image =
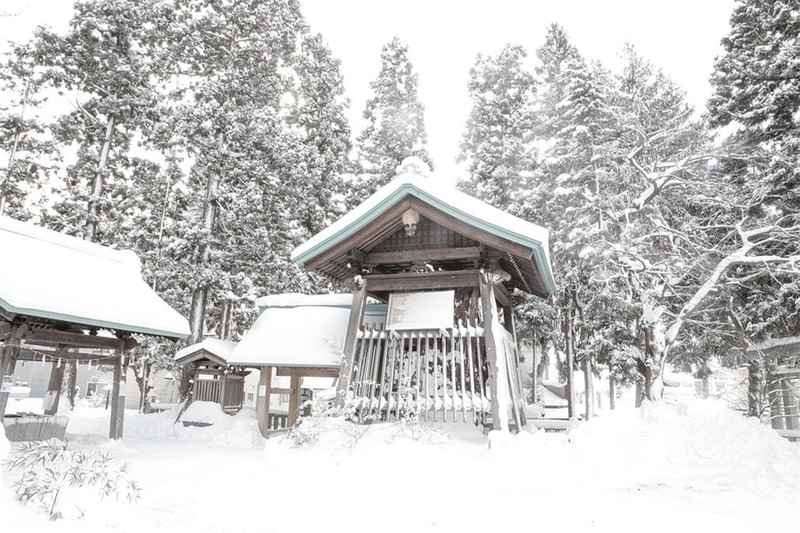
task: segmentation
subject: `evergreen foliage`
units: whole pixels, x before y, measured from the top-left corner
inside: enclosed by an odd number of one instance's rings
[[[432,161],[427,151],[427,139],[424,122],[424,108],[418,97],[418,80],[408,55],[408,47],[395,37],[381,49],[381,67],[377,77],[371,84],[372,96],[367,102],[364,114],[366,126],[357,139],[357,172],[359,179],[349,197],[348,203],[355,206],[396,176],[396,169],[406,157],[415,156],[421,158],[433,169]]]

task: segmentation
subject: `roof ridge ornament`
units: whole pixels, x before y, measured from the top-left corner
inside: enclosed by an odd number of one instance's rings
[[[396,175],[411,174],[417,175],[423,177],[428,177],[431,173],[431,167],[423,160],[416,156],[411,156],[403,159],[400,165],[396,166]]]

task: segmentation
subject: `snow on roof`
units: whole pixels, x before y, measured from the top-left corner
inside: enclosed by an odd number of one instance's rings
[[[250,329],[242,338],[230,356],[229,363],[247,366],[274,366],[336,368],[340,366],[350,309],[346,307],[323,305],[305,305],[290,307],[267,307]]]
[[[296,248],[291,255],[292,261],[301,265],[356,233],[406,196],[411,195],[464,222],[495,235],[530,248],[548,291],[555,292],[549,255],[549,231],[545,228],[521,219],[452,188],[444,186],[418,174],[412,170],[405,170],[361,204]],[[401,171],[410,167],[401,166]]]
[[[316,306],[345,307],[350,308],[353,298],[352,294],[335,294],[309,295],[298,293],[285,293],[265,296],[261,297],[256,300],[256,306],[261,309],[272,307],[293,307],[313,305]]]
[[[238,343],[234,341],[223,340],[215,338],[207,338],[202,341],[185,347],[175,354],[175,359],[179,360],[203,350],[225,361],[228,361],[232,352]]]
[[[13,313],[70,322],[90,326],[184,339],[190,333],[187,320],[160,298],[142,279],[140,262],[134,251],[116,250],[5,217],[0,217],[0,249],[3,253],[3,259],[0,263],[0,307]]]

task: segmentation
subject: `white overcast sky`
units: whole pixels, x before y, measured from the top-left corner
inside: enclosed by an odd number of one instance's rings
[[[410,56],[418,74],[420,95],[425,108],[430,151],[441,178],[451,182],[459,172],[455,159],[470,105],[466,89],[469,69],[478,53],[495,54],[507,43],[524,45],[532,57],[541,44],[548,24],[556,21],[566,29],[572,41],[588,59],[598,59],[613,70],[619,65],[618,54],[625,42],[629,42],[684,87],[696,108],[701,109],[710,91],[708,80],[721,38],[726,34],[734,0],[405,0],[391,3],[378,0],[300,0],[304,14],[313,31],[322,33],[341,62],[347,93],[351,100],[351,122],[357,133],[362,127],[361,114],[369,94],[369,84],[378,74],[380,47],[396,35],[410,47]],[[18,15],[0,18],[0,38],[25,41],[36,24],[48,24],[57,29],[65,28],[71,13],[72,0],[0,0],[0,11]]]

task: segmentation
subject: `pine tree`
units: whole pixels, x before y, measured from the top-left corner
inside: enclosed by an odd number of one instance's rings
[[[190,312],[191,342],[199,342],[206,330],[216,326],[221,334],[233,333],[253,318],[252,298],[260,294],[307,287],[307,278],[288,262],[289,251],[306,232],[312,212],[306,195],[313,187],[327,205],[331,205],[338,169],[336,160],[346,149],[340,111],[333,104],[341,95],[336,72],[321,66],[324,61],[335,64],[319,42],[306,38],[306,28],[296,1],[197,0],[182,6],[177,15],[179,22],[170,37],[173,63],[180,68],[182,84],[173,96],[175,117],[171,143],[182,148],[194,162],[188,178],[190,201],[188,215],[179,231],[174,257],[190,267],[183,274],[192,291]],[[220,310],[216,317],[207,312],[214,305]]]
[[[433,166],[426,147],[427,141],[424,122],[424,108],[418,99],[417,76],[408,57],[408,47],[396,37],[381,49],[381,68],[377,77],[371,84],[373,96],[367,102],[364,114],[367,125],[357,139],[357,149],[359,182],[351,193],[349,204],[359,203],[393,178],[397,167],[406,157],[417,156]]]
[[[350,135],[351,130],[345,114],[349,102],[345,96],[343,82],[339,67],[340,61],[333,57],[321,35],[312,35],[305,38],[296,60],[296,68],[299,75],[299,85],[296,89],[297,100],[290,124],[297,128],[306,154],[300,162],[302,166],[296,169],[305,177],[302,181],[304,192],[298,194],[307,199],[301,206],[304,226],[311,235],[326,227],[343,213],[342,197],[344,193],[343,175],[347,170],[348,157],[351,147]]]
[[[519,211],[519,206],[512,205],[522,186],[524,178],[532,172],[536,164],[534,149],[526,137],[533,127],[532,100],[536,91],[533,76],[524,69],[523,62],[527,55],[522,47],[508,45],[495,57],[486,57],[479,55],[470,73],[468,88],[472,103],[472,110],[468,119],[458,161],[467,161],[469,178],[459,186],[466,192],[499,208]]]
[[[52,168],[59,158],[46,131],[47,126],[38,116],[38,108],[43,100],[37,95],[43,79],[31,55],[30,46],[12,45],[0,64],[0,91],[4,104],[0,105],[0,165],[0,212],[0,216],[8,215],[18,219],[27,219],[37,211],[31,204],[37,194],[42,192],[52,172]]]
[[[735,5],[730,20],[730,33],[722,40],[723,54],[716,59],[711,81],[714,92],[708,102],[709,120],[712,126],[732,132],[722,144],[735,158],[720,161],[716,169],[737,187],[740,205],[745,206],[750,223],[773,224],[781,227],[786,236],[791,236],[800,224],[800,125],[800,55],[797,48],[797,37],[800,33],[800,21],[795,3],[787,0],[738,0]],[[768,273],[760,266],[740,266],[734,274],[744,281],[730,297],[734,305],[730,312],[734,315],[743,341],[778,335],[797,335],[800,331],[800,275],[791,267],[772,268]],[[772,240],[771,247],[772,255],[787,257],[800,254],[797,243],[785,238]]]
[[[159,99],[152,83],[160,67],[155,50],[169,14],[166,4],[157,0],[87,0],[75,4],[69,32],[63,37],[45,29],[37,30],[33,45],[38,62],[47,68],[46,78],[59,90],[70,92],[76,110],[60,118],[54,130],[56,139],[64,145],[77,144],[77,161],[67,170],[65,197],[56,207],[58,216],[49,223],[57,228],[99,242],[112,242],[116,226],[123,218],[130,195],[127,173],[131,160],[131,143],[136,132],[154,119],[153,112]]]

